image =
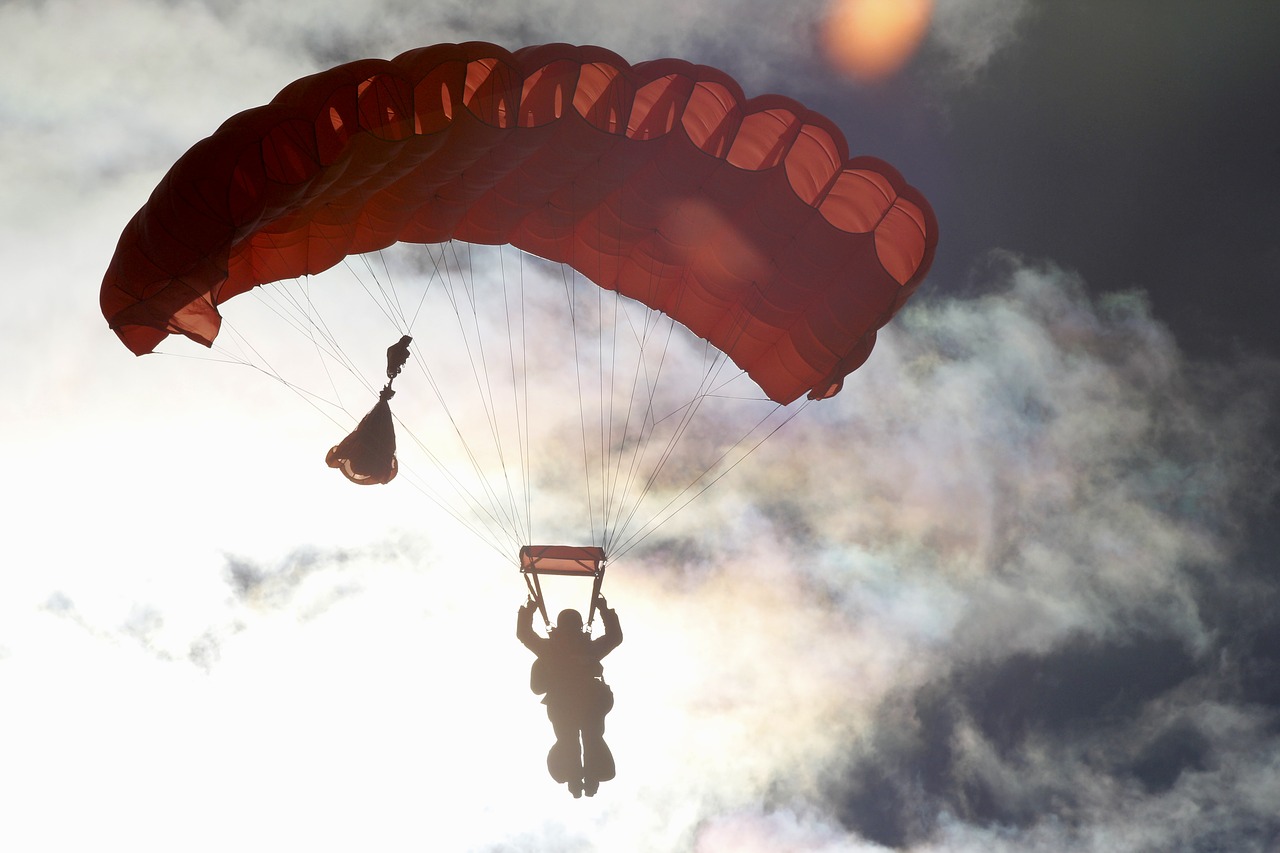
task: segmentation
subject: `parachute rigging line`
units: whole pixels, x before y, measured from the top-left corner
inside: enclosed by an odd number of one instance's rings
[[[793,401],[831,397],[870,354],[877,334],[924,280],[937,247],[937,222],[924,196],[881,159],[850,155],[844,136],[830,120],[781,95],[748,98],[734,79],[716,69],[668,58],[632,65],[604,48],[553,44],[516,50],[472,42],[419,48],[394,58],[347,63],[288,84],[270,103],[231,117],[182,156],[123,232],[99,292],[104,318],[126,346],[142,355],[175,333],[211,347],[225,324],[216,355],[246,363],[281,382],[331,420],[376,387],[362,373],[372,329],[346,339],[344,327],[378,319],[418,340],[412,362],[430,387],[424,419],[406,415],[399,398],[395,419],[431,470],[409,478],[421,492],[504,555],[534,539],[534,513],[559,521],[567,509],[549,498],[586,502],[573,524],[616,559],[683,509],[807,406]],[[291,354],[283,358],[247,324],[222,322],[227,301],[253,289],[264,309],[304,338],[323,372],[318,380],[294,380]],[[343,268],[378,309],[369,319],[326,315],[322,288],[310,276]],[[560,266],[573,368],[542,352],[557,336],[539,325],[558,294],[525,286],[549,277],[543,261]],[[398,242],[422,245],[422,274],[406,281],[383,249]],[[498,286],[483,286],[477,244],[515,247],[518,264],[497,249]],[[563,490],[564,467],[575,467],[574,439],[581,452],[582,494]],[[727,374],[740,370],[764,395],[738,394]],[[550,397],[557,385],[577,397],[576,432],[572,407]],[[437,348],[434,338],[452,325],[461,341]],[[752,401],[773,404],[757,421]],[[501,316],[479,303],[501,298]]]

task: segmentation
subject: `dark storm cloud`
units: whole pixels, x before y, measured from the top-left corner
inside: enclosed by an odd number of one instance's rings
[[[1188,720],[1156,721],[1154,737],[1147,731],[1154,723],[1143,718],[1143,709],[1169,695],[1197,673],[1195,664],[1179,641],[1155,638],[1110,644],[1077,637],[1042,655],[1021,654],[963,669],[907,695],[891,699],[881,708],[873,749],[854,758],[835,785],[837,813],[845,824],[872,840],[896,847],[928,839],[936,829],[936,816],[947,812],[971,824],[1027,829],[1046,819],[1081,828],[1097,817],[1090,810],[1098,781],[1081,784],[1086,774],[1123,785],[1136,778],[1150,794],[1168,792],[1184,771],[1207,770],[1212,746],[1207,736]]]

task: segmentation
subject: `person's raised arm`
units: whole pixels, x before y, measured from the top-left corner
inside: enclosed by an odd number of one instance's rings
[[[597,595],[596,604],[605,628],[605,635],[592,641],[593,652],[601,659],[619,645],[624,640],[618,617],[615,610],[608,608],[607,603],[603,595]]]
[[[533,598],[529,597],[527,601],[518,611],[516,633],[517,639],[534,653],[538,654],[540,646],[547,641],[535,633],[533,626],[533,613],[536,608],[536,604]]]

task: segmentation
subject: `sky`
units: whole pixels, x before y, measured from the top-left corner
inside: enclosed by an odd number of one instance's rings
[[[127,842],[133,850],[818,851],[1274,851],[1280,843],[1280,588],[1276,552],[1280,123],[1275,3],[1052,4],[1046,0],[935,0],[915,50],[894,70],[858,76],[823,51],[826,2],[663,0],[618,5],[554,0],[509,2],[13,0],[0,5],[0,360],[0,432],[7,450],[0,621],[0,848],[56,852]],[[384,487],[354,488],[319,461],[345,429],[262,372],[173,352],[136,359],[105,326],[96,295],[121,230],[177,157],[235,112],[264,103],[292,79],[349,60],[472,38],[514,47],[556,41],[603,45],[632,62],[672,55],[725,69],[751,94],[782,92],[833,118],[857,152],[886,158],[933,202],[942,235],[932,273],[837,398],[807,407],[732,472],[610,569],[605,587],[627,639],[605,662],[617,702],[607,726],[619,773],[592,799],[574,800],[544,772],[551,727],[527,686],[529,655],[514,639],[514,615],[526,592],[517,572],[405,477]],[[406,374],[395,405],[422,398]],[[562,532],[551,496],[541,531]]]

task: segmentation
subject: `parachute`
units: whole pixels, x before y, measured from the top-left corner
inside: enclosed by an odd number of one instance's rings
[[[223,305],[258,286],[318,274],[353,256],[381,250],[395,243],[508,245],[571,268],[591,283],[668,316],[726,355],[776,404],[831,397],[869,356],[878,333],[920,285],[933,259],[939,231],[930,205],[893,167],[873,157],[849,157],[845,138],[830,120],[781,95],[747,98],[734,79],[715,69],[671,58],[633,65],[602,47],[551,44],[510,51],[488,43],[425,46],[387,61],[366,58],[292,82],[268,104],[236,114],[180,158],[125,228],[101,284],[100,303],[109,326],[134,354],[151,353],[168,335],[181,335],[210,347],[220,332]],[[356,476],[384,483],[394,470]]]

